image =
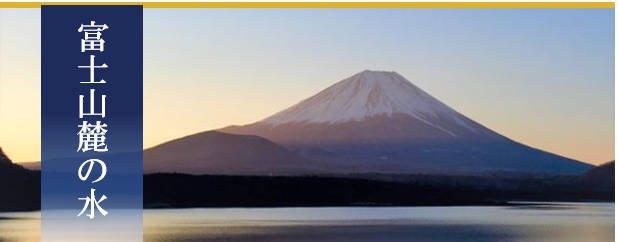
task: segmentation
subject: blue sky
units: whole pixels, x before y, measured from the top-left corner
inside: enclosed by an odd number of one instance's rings
[[[251,123],[289,106],[344,78],[366,69],[396,71],[435,97],[474,120],[517,141],[569,157],[592,163],[600,163],[614,158],[614,9],[144,9],[144,106],[145,128],[144,146],[148,147],[180,136],[233,124]],[[1,112],[0,121],[19,118],[11,113],[26,112],[21,108],[6,108],[8,100],[28,91],[16,86],[28,80],[36,88],[35,72],[25,73],[25,64],[38,60],[39,50],[27,46],[40,44],[40,39],[28,37],[39,32],[40,9],[17,10],[1,9],[0,76]],[[0,137],[12,137],[17,135],[0,127]],[[21,160],[29,160],[28,155],[18,155]],[[28,108],[36,112],[34,101]]]

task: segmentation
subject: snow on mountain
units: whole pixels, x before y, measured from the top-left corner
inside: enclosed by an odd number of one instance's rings
[[[383,115],[404,114],[412,117],[453,136],[458,135],[447,126],[434,121],[452,122],[473,132],[480,132],[484,131],[476,128],[474,123],[428,94],[395,72],[371,71],[366,70],[343,80],[307,99],[293,106],[263,120],[260,123],[276,126],[281,124],[292,123],[304,124],[309,123],[342,123],[352,121],[362,121],[377,115]]]
[[[543,151],[518,143],[491,130],[459,113],[431,96],[395,72],[373,71],[364,71],[344,79],[313,96],[267,118],[252,124],[240,126],[229,126],[218,130],[227,133],[261,136],[296,152],[308,160],[319,161],[330,166],[330,172],[434,173],[511,171],[524,172],[561,173],[580,174],[590,169],[590,165]]]

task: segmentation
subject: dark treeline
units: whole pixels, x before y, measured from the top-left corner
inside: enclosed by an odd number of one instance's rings
[[[368,174],[348,177],[279,177],[233,176],[170,174],[144,174],[144,191],[143,196],[145,208],[230,207],[282,207],[305,206],[446,206],[469,205],[506,205],[510,201],[584,202],[614,202],[614,185],[602,186],[590,183],[588,179],[582,179],[576,176],[546,176],[512,175],[475,176],[393,175]],[[16,165],[0,164],[0,211],[31,211],[40,209],[41,175],[40,171],[30,171]]]
[[[41,172],[28,170],[20,166],[8,163],[0,163],[0,211],[33,211],[40,210],[41,204]]]
[[[557,202],[614,201],[614,189],[592,187],[579,184],[575,176],[528,177],[499,179],[494,177],[454,177],[432,176],[414,176],[406,181],[399,178],[395,181],[386,181],[380,179],[339,178],[317,177],[274,177],[193,175],[179,174],[152,174],[144,176],[144,207],[149,208],[227,207],[278,207],[301,206],[446,206],[469,205],[506,205],[510,201],[552,201]]]

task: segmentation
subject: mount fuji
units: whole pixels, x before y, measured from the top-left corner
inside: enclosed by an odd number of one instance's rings
[[[590,169],[591,165],[523,145],[497,133],[463,115],[436,99],[395,72],[373,71],[363,71],[339,82],[297,104],[255,123],[242,126],[231,126],[218,130],[225,133],[261,136],[287,148],[307,160],[317,162],[328,169],[323,171],[329,173],[363,173],[367,172],[388,173],[430,173],[451,174],[493,172],[507,172],[580,174]]]

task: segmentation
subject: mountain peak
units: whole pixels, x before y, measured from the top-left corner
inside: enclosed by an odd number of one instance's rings
[[[341,81],[341,82],[345,82],[345,81],[349,82],[366,84],[367,85],[372,85],[369,87],[381,88],[387,85],[405,84],[413,86],[414,88],[418,88],[404,78],[396,72],[392,71],[380,71],[366,70],[353,75],[352,76]]]
[[[356,74],[354,75],[369,74],[380,74],[384,75],[393,74],[398,74],[394,71],[390,71],[376,70],[371,70],[367,69],[363,71]]]
[[[385,116],[389,117],[395,114],[401,114],[412,117],[422,122],[455,136],[457,135],[438,124],[436,120],[451,122],[470,130],[475,126],[471,121],[431,96],[396,72],[392,71],[377,71],[365,70],[340,81],[315,95],[291,107],[260,121],[261,123],[275,126],[288,123],[302,124],[313,123],[342,123],[352,121],[362,121],[375,116]]]
[[[228,133],[257,135],[282,145],[308,160],[324,164],[327,173],[343,172],[347,174],[368,172],[387,173],[480,173],[496,171],[505,171],[580,174],[589,169],[590,165],[549,153],[520,144],[491,130],[448,107],[395,72],[366,70],[339,81],[321,92],[259,122],[242,126],[230,126],[219,130]]]

